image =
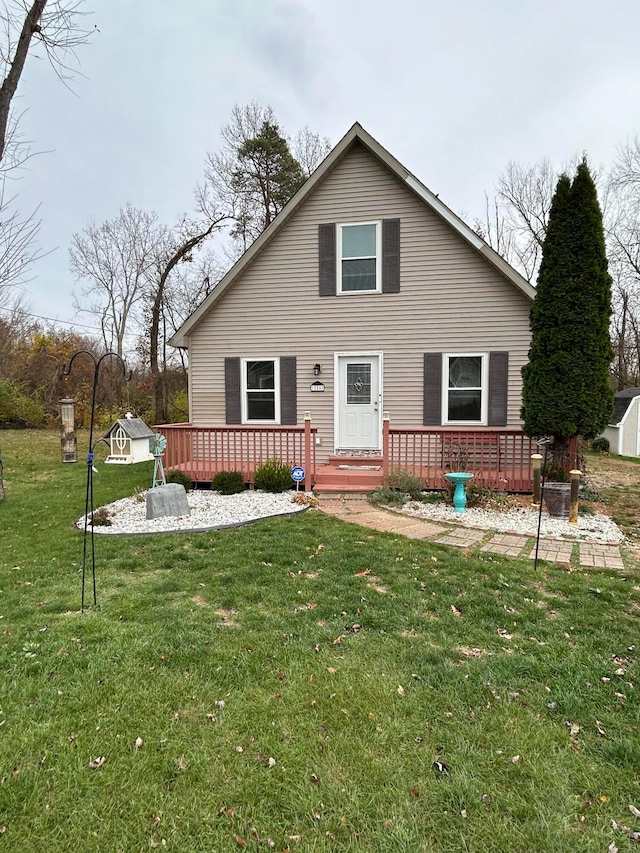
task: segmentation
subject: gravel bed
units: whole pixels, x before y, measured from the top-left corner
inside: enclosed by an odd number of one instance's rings
[[[502,511],[494,511],[472,508],[461,514],[455,513],[453,507],[442,504],[428,504],[416,502],[409,502],[399,511],[405,514],[430,520],[459,524],[465,526],[535,536],[538,528],[539,511],[524,507],[510,509]],[[619,543],[625,538],[619,527],[608,517],[603,515],[579,515],[577,525],[570,524],[565,520],[552,518],[543,510],[541,522],[541,536],[547,538]]]
[[[292,491],[276,494],[248,490],[228,497],[209,490],[196,490],[186,493],[191,515],[179,517],[170,516],[150,520],[146,520],[146,492],[137,496],[118,500],[105,506],[112,525],[94,525],[94,534],[134,534],[205,530],[241,524],[267,517],[292,513],[306,509],[304,505],[291,502],[296,493]],[[84,530],[85,518],[83,515],[75,525]]]

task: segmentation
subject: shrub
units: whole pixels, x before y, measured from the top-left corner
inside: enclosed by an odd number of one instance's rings
[[[212,489],[223,495],[230,495],[242,492],[245,488],[244,479],[241,473],[235,470],[230,471],[220,471],[213,477],[212,484]]]
[[[177,469],[172,469],[167,472],[165,476],[167,483],[177,483],[184,486],[185,490],[188,491],[192,490],[193,486],[193,480],[187,473]]]
[[[601,453],[608,453],[610,450],[610,443],[608,439],[603,436],[600,436],[593,439],[591,443],[591,448],[594,452]]]
[[[401,469],[397,469],[390,472],[386,479],[385,484],[388,489],[394,489],[404,494],[408,494],[412,500],[423,500],[423,486],[419,479],[418,479],[405,470]]]
[[[397,506],[405,504],[406,497],[405,493],[393,488],[389,488],[377,487],[368,497],[369,502],[375,505],[388,505]]]
[[[93,527],[94,526],[112,526],[112,521],[110,517],[110,514],[106,507],[101,507],[93,512],[90,520]]]
[[[292,488],[292,482],[290,468],[276,459],[271,459],[262,464],[256,469],[254,481],[255,488],[265,491],[274,493],[278,493],[286,491]]]

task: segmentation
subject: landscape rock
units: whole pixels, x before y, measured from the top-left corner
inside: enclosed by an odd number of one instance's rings
[[[188,516],[190,512],[185,487],[177,483],[169,483],[152,488],[147,492],[146,503],[146,516],[147,520],[170,516]]]

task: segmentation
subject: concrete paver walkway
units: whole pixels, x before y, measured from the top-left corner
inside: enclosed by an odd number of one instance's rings
[[[481,551],[515,557],[536,558],[535,537],[508,533],[503,533],[416,518],[373,507],[361,496],[351,495],[347,498],[329,496],[320,498],[319,509],[326,514],[379,531],[394,533],[415,539],[431,539],[438,543],[464,549],[471,549],[479,547]],[[613,569],[624,569],[624,563],[619,546],[602,543],[541,538],[538,545],[538,560],[570,565],[575,544],[577,546],[579,566]]]

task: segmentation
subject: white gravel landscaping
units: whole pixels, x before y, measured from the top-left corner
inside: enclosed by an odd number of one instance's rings
[[[112,525],[94,525],[95,534],[133,534],[204,530],[240,524],[266,517],[302,511],[306,506],[292,502],[295,490],[277,494],[248,490],[235,495],[223,496],[216,492],[205,490],[194,490],[187,493],[190,515],[180,517],[170,516],[146,520],[146,491],[133,497],[121,499],[105,506]],[[83,515],[77,522],[77,527],[84,529],[85,519]]]
[[[474,508],[467,509],[465,513],[455,513],[453,507],[442,504],[428,504],[416,502],[409,502],[402,508],[401,513],[434,521],[453,523],[471,527],[535,536],[538,528],[539,510],[525,507],[512,508],[502,511],[492,511]],[[545,538],[580,540],[619,543],[625,538],[619,527],[608,517],[603,515],[578,515],[578,524],[570,524],[565,520],[552,518],[543,510],[541,521],[541,536]]]

